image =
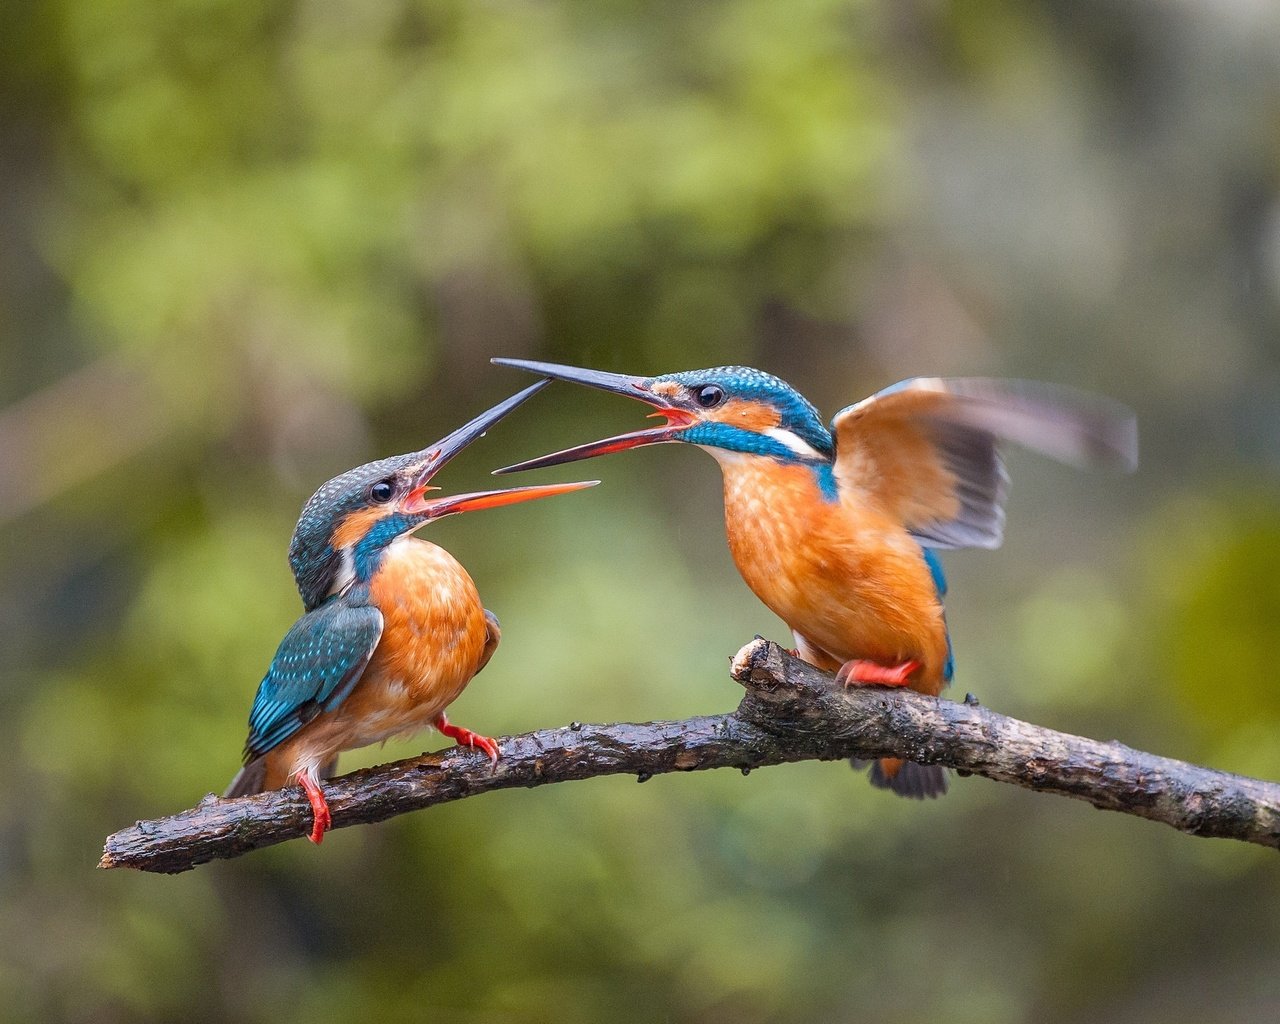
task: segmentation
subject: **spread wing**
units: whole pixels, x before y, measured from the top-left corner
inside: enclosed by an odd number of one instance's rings
[[[383,615],[374,607],[348,604],[337,598],[309,612],[295,623],[279,646],[269,669],[259,686],[249,718],[249,733],[245,749],[246,761],[261,756],[281,743],[321,712],[335,709],[349,694],[359,680],[380,639],[383,628]]]
[[[1071,464],[1082,466],[1107,465],[1132,471],[1137,461],[1136,421],[1124,406],[1092,395],[1032,382],[969,378],[917,378],[899,383],[837,413],[831,424],[836,443],[836,476],[840,486],[859,492],[901,521],[923,545],[936,548],[997,547],[1002,541],[1008,478],[997,445],[1005,439]]]

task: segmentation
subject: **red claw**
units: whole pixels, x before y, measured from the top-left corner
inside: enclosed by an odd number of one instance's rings
[[[489,758],[492,764],[496,766],[500,756],[499,747],[495,740],[462,727],[451,725],[443,711],[434,722],[435,727],[441,734],[453,739],[461,746],[465,746],[482,750]]]
[[[837,672],[837,680],[846,686],[862,685],[909,686],[909,677],[921,666],[917,660],[909,660],[898,664],[886,666],[873,661],[857,659],[845,662]]]
[[[297,780],[305,791],[313,811],[313,828],[309,836],[310,841],[317,845],[321,844],[325,832],[330,829],[332,824],[331,815],[324,794],[317,780],[308,772],[304,770],[297,775]]]

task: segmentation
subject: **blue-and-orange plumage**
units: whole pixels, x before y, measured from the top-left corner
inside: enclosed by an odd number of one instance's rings
[[[563,493],[591,484],[580,483],[428,498],[428,481],[450,459],[488,427],[544,386],[544,381],[499,404],[427,450],[366,464],[328,481],[305,504],[290,547],[290,560],[306,612],[286,635],[258,689],[250,715],[244,766],[225,795],[239,796],[298,782],[307,793],[316,814],[311,839],[318,844],[330,823],[320,782],[334,773],[338,753],[433,727],[464,744],[480,748],[496,762],[499,751],[494,740],[450,724],[444,712],[491,657],[501,637],[496,617],[484,609],[472,577],[446,550],[412,536],[413,531],[443,516]]]
[[[1044,385],[986,380],[922,378],[903,382],[843,410],[826,426],[806,398],[775,376],[748,367],[721,367],[643,378],[520,360],[494,361],[620,393],[647,402],[668,420],[665,426],[595,442],[509,467],[506,471],[551,465],[648,444],[683,440],[711,452],[723,468],[726,533],[736,565],[752,591],[792,629],[799,655],[848,682],[900,684],[936,696],[953,677],[953,655],[943,605],[947,584],[935,549],[998,546],[1002,537],[1007,479],[997,443],[1007,438],[1068,461],[1134,464],[1137,434],[1130,414],[1113,403]],[[907,796],[932,796],[946,790],[942,769],[883,759],[873,767],[872,781]]]

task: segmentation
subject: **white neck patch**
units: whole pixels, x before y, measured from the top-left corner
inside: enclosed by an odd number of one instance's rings
[[[808,459],[825,460],[825,456],[797,434],[787,429],[775,426],[766,429],[763,434],[782,444],[797,454]]]
[[[340,594],[350,588],[355,581],[356,577],[352,547],[344,547],[339,550],[340,560],[340,565],[333,582],[328,592],[329,596]]]

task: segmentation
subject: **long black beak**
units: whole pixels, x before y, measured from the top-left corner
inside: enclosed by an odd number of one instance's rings
[[[566,493],[597,485],[598,481],[590,481],[529,487],[428,498],[429,482],[449,461],[482,435],[493,425],[548,385],[551,380],[543,379],[482,413],[421,453],[422,462],[412,489],[402,501],[401,508],[404,512],[436,519],[456,513],[496,507]]]
[[[551,363],[498,357],[491,359],[491,364],[512,367],[537,374],[545,378],[569,381],[643,400],[655,404],[649,391],[646,378]]]
[[[662,427],[632,432],[563,450],[496,470],[496,475],[547,467],[647,445],[680,440],[679,434],[696,420],[693,414],[672,405],[668,400],[652,391],[646,378],[544,362],[494,357],[491,362],[497,365],[509,366],[539,374],[545,377],[573,382],[640,400],[654,407],[668,422]]]
[[[550,384],[550,377],[545,377],[537,382],[480,414],[467,423],[451,432],[444,438],[421,453],[424,463],[417,484],[425,484],[453,458],[472,443],[484,435],[489,428]]]

